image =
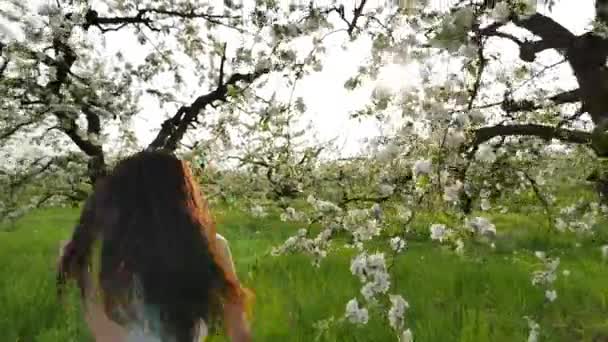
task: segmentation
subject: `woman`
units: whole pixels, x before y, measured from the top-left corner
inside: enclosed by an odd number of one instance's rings
[[[201,197],[187,165],[171,155],[163,152],[141,152],[120,162],[111,173],[98,183],[81,214],[80,220],[59,261],[58,284],[60,291],[66,279],[74,279],[80,289],[86,313],[86,320],[96,340],[116,342],[147,341],[189,342],[205,340],[207,329],[222,322],[231,341],[250,341],[250,335],[245,316],[246,291],[240,285],[235,273],[227,242],[217,234],[206,204]]]

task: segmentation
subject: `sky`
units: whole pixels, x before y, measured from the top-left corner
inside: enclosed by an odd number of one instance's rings
[[[303,96],[308,108],[303,120],[312,122],[320,140],[325,141],[336,138],[343,149],[342,154],[347,155],[356,154],[360,149],[362,139],[378,135],[382,127],[373,119],[359,121],[349,119],[349,114],[354,110],[359,109],[369,102],[369,97],[376,84],[371,83],[361,89],[349,91],[343,87],[344,82],[350,77],[356,74],[357,69],[370,50],[370,42],[360,41],[353,43],[345,50],[340,47],[344,39],[337,34],[329,41],[327,56],[323,63],[324,67],[322,72],[305,77],[297,86],[295,96]],[[594,15],[593,0],[560,0],[549,15],[570,30],[578,34],[583,33]],[[141,145],[145,145],[152,140],[165,117],[159,114],[158,103],[150,97],[144,96],[141,103],[141,111],[134,121],[135,130]],[[378,82],[398,89],[410,82],[417,82],[416,68],[406,65],[391,65],[381,72]],[[129,37],[121,32],[121,39],[107,39],[106,51],[109,55],[118,50],[122,51],[127,58],[142,59],[146,52],[137,50],[134,36]],[[566,67],[560,70],[565,83],[572,83],[571,71]],[[499,42],[509,51],[513,51],[512,58],[517,59],[517,51],[510,42]],[[433,5],[448,8],[453,0],[434,0]],[[54,0],[30,0],[29,3],[34,7],[46,2],[54,2]],[[269,82],[268,87],[281,87],[280,81],[276,79],[276,83]],[[195,89],[200,95],[209,89]],[[380,3],[385,0],[375,0]],[[540,12],[547,12],[541,8]]]

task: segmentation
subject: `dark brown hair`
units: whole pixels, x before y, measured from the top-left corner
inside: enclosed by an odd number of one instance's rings
[[[95,242],[100,241],[100,272],[92,275],[97,277],[106,315],[122,325],[136,319],[130,308],[133,290],[137,283],[141,289],[144,303],[155,308],[160,318],[159,336],[180,341],[193,341],[199,320],[203,319],[212,326],[221,316],[221,306],[226,300],[243,302],[244,293],[236,279],[222,267],[217,257],[215,228],[206,203],[200,194],[187,164],[168,153],[147,151],[138,153],[120,162],[108,176],[98,182],[93,193],[85,204],[78,224],[60,262],[57,281],[59,292],[67,279],[75,279],[84,298],[86,286],[85,282],[92,260]]]

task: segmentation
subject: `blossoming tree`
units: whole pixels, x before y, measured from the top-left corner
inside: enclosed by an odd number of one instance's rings
[[[316,266],[335,248],[334,237],[347,237],[347,247],[355,251],[349,270],[361,283],[361,293],[345,304],[345,313],[339,322],[366,324],[372,311],[385,313],[387,323],[401,341],[412,341],[414,332],[404,323],[409,304],[391,281],[391,265],[397,256],[406,252],[411,222],[420,211],[430,208],[450,216],[450,222],[434,222],[428,228],[429,237],[463,255],[471,239],[491,246],[498,231],[489,218],[472,212],[510,209],[498,200],[519,192],[532,193],[547,217],[547,226],[558,231],[570,230],[592,235],[594,222],[607,211],[603,204],[581,201],[556,210],[553,195],[545,187],[545,178],[556,176],[555,155],[562,153],[582,164],[598,169],[593,175],[601,195],[608,195],[608,169],[595,158],[608,156],[606,76],[608,4],[596,0],[596,20],[590,31],[578,36],[550,17],[550,9],[556,1],[546,1],[541,11],[534,0],[455,1],[447,8],[438,8],[427,1],[410,0],[388,7],[361,0],[352,5],[278,2],[273,0],[208,2],[196,1],[72,1],[62,0],[33,9],[22,1],[10,0],[0,11],[0,90],[3,95],[0,105],[0,185],[7,190],[0,196],[0,213],[2,217],[59,199],[81,200],[117,157],[144,148],[176,151],[212,171],[207,162],[223,160],[233,169],[217,173],[219,194],[235,191],[233,180],[239,180],[240,192],[254,215],[263,216],[268,209],[279,210],[281,219],[302,225],[298,233],[273,250],[274,255],[294,252],[310,254]],[[351,90],[373,84],[383,68],[393,64],[414,66],[419,82],[403,82],[403,88],[375,87],[368,105],[352,113],[353,119],[375,119],[387,128],[386,133],[371,140],[359,157],[340,159],[333,144],[304,138],[308,130],[292,127],[306,111],[304,99],[292,95],[299,81],[314,73],[323,73],[326,38],[338,36],[345,47],[360,41],[369,41],[369,56],[343,86]],[[533,283],[543,288],[547,301],[555,301],[558,295],[552,286],[560,260],[539,254],[542,269],[533,274]],[[136,140],[134,123],[141,118],[159,122],[151,139],[143,142]],[[576,86],[562,90],[561,82],[552,82],[559,67],[573,72]],[[277,98],[265,83],[277,76],[283,79],[289,95]],[[387,243],[384,253],[369,247],[376,239]],[[538,335],[539,325],[530,318],[531,339]],[[41,148],[31,153],[14,153],[27,145]],[[115,49],[117,40],[124,40],[128,49]],[[156,104],[142,114],[141,107],[152,100]],[[517,49],[517,58],[509,60],[508,49]]]

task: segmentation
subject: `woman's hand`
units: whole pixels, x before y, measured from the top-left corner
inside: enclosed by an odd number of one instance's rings
[[[248,342],[252,341],[250,329],[246,318],[245,311],[242,304],[232,303],[226,303],[224,306],[224,318],[226,326],[227,334],[230,338],[232,342]]]

